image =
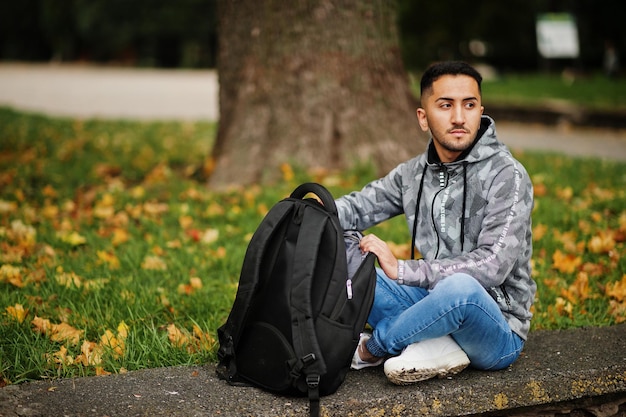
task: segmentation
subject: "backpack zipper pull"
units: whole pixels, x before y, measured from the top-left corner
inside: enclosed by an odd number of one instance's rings
[[[351,300],[353,298],[352,285],[352,280],[350,279],[349,278],[346,282],[347,292],[347,296],[348,300]]]

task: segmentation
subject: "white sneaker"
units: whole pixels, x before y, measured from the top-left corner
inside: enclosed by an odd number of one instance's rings
[[[375,362],[371,362],[363,361],[359,355],[359,351],[363,349],[363,347],[371,337],[371,334],[367,333],[361,333],[359,342],[353,356],[351,364],[351,369],[355,370],[359,370],[368,367],[372,367],[379,366],[384,360],[384,358],[381,358]]]
[[[393,383],[399,385],[405,385],[424,380],[437,376],[442,377],[457,374],[469,365],[470,361],[466,354],[450,335],[432,339],[408,345],[399,356],[388,359],[384,365],[385,376]]]

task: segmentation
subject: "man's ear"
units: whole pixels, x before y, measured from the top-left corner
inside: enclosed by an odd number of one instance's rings
[[[425,110],[422,108],[417,108],[416,113],[418,120],[419,123],[422,130],[422,131],[427,132],[429,131],[428,121],[427,120]]]

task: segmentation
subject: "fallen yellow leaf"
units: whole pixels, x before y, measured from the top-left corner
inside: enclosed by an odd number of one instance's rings
[[[28,312],[28,310],[24,308],[22,304],[15,304],[14,306],[10,306],[6,308],[7,314],[11,317],[15,319],[19,323],[23,323]]]
[[[0,282],[5,282],[20,288],[24,286],[22,279],[22,275],[21,268],[7,264],[3,264],[5,265],[0,266]]]
[[[98,260],[98,264],[106,264],[110,270],[115,270],[120,268],[120,262],[118,258],[115,254],[109,252],[98,250],[96,253]]]
[[[189,337],[186,335],[172,323],[167,326],[168,338],[172,344],[176,347],[182,347],[189,342]]]
[[[141,264],[141,268],[145,270],[167,270],[167,266],[164,260],[157,256],[146,256]]]
[[[591,252],[596,254],[601,253],[608,253],[615,248],[616,242],[614,238],[614,233],[611,231],[599,231],[596,235],[591,238],[587,245],[588,248]]]
[[[60,239],[62,241],[72,246],[78,246],[82,245],[86,243],[86,238],[75,231],[73,231],[68,233],[64,232],[58,232],[57,235]]]
[[[563,254],[558,248],[553,255],[553,267],[563,273],[571,273],[575,272],[576,268],[582,264],[582,258],[571,254]]]
[[[114,246],[118,246],[123,243],[127,242],[129,239],[129,234],[127,230],[125,229],[120,228],[117,228],[113,229],[113,234],[111,240],[112,245]]]
[[[79,330],[66,323],[54,324],[47,319],[36,316],[31,322],[35,329],[35,330],[47,336],[52,340],[58,342],[69,342],[74,345],[77,345],[84,331]]]
[[[608,283],[605,288],[605,294],[610,297],[620,302],[626,302],[626,273],[622,277],[621,281],[614,282],[612,283]]]

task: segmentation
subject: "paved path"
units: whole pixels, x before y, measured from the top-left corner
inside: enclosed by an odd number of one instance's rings
[[[190,120],[214,120],[218,119],[218,90],[217,73],[213,71],[184,71],[97,67],[77,65],[48,65],[0,64],[0,105],[57,116],[66,116],[84,118],[129,118],[143,120],[165,119]]]
[[[217,120],[219,116],[218,101],[218,77],[214,70],[166,70],[96,67],[84,65],[33,65],[0,63],[0,105],[52,115],[85,118],[127,118],[143,120],[165,119],[180,120]],[[499,137],[513,149],[532,149],[561,152],[571,155],[584,156],[595,156],[626,161],[626,130],[611,130],[578,128],[570,129],[497,121]]]

